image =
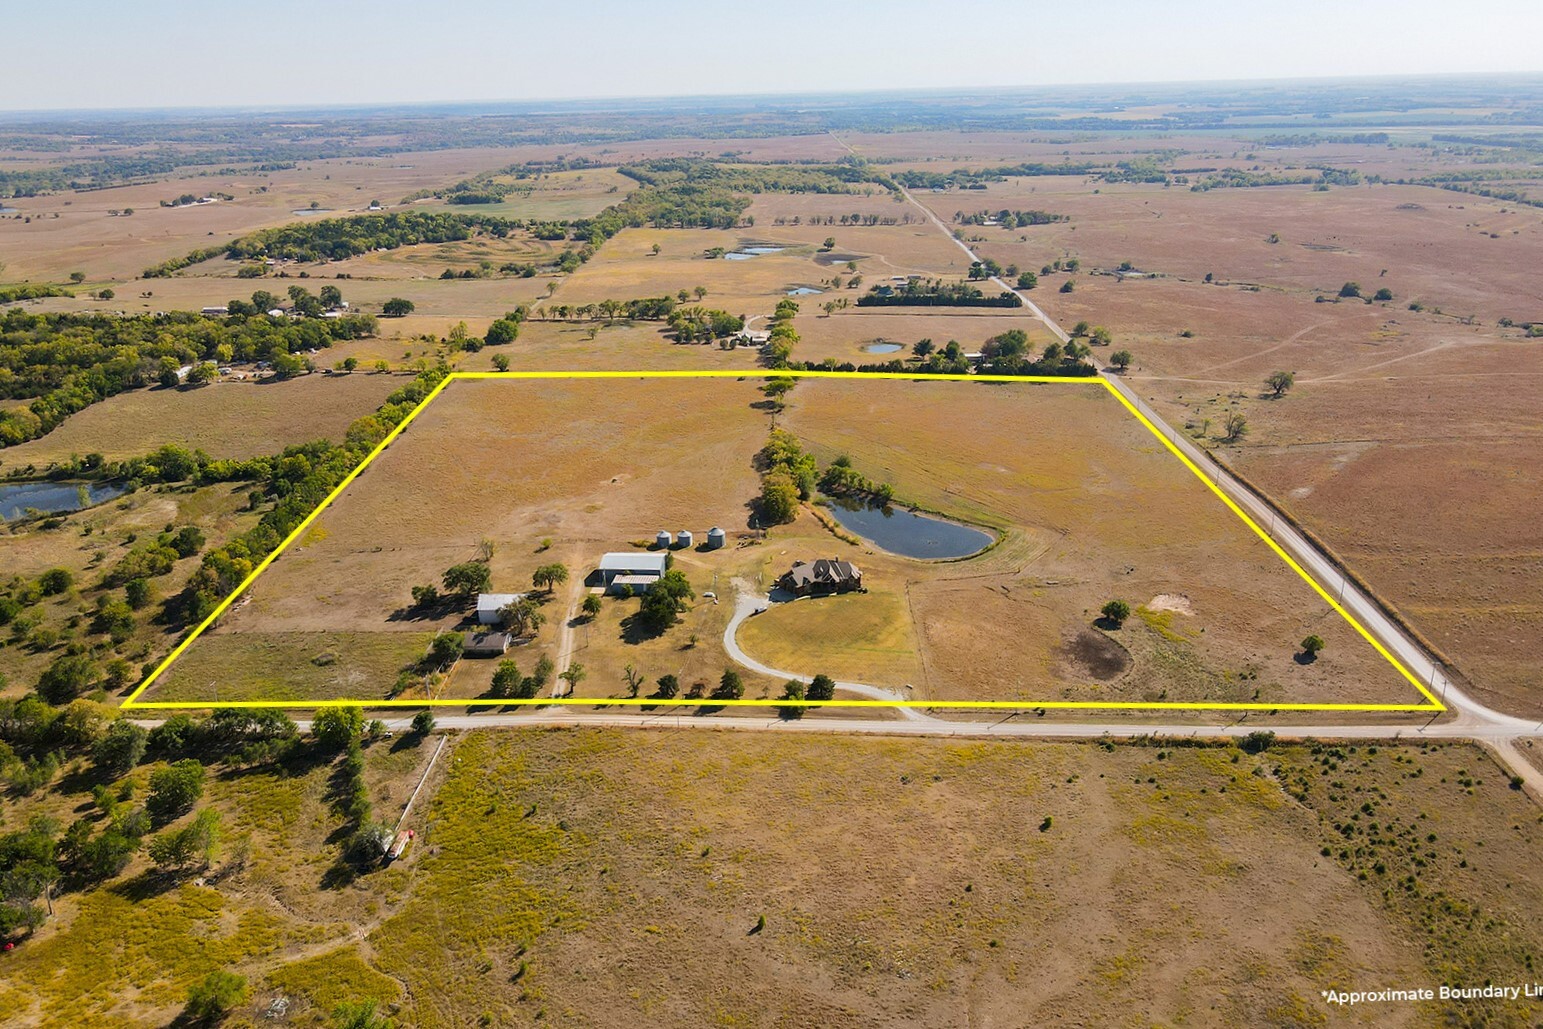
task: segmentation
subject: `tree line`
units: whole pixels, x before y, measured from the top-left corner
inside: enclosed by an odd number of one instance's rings
[[[298,352],[330,347],[334,341],[372,334],[373,317],[360,315],[334,319],[280,320],[263,317],[209,317],[190,312],[122,316],[70,313],[37,314],[14,308],[0,318],[0,398],[36,398],[26,407],[0,411],[0,446],[8,446],[44,435],[72,414],[127,389],[167,382],[166,373],[198,362],[267,361],[276,363]]]

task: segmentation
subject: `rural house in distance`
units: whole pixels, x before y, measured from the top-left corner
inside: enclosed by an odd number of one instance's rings
[[[853,563],[836,559],[818,559],[813,561],[796,564],[778,580],[778,585],[798,596],[818,595],[856,591],[862,589],[862,573]]]

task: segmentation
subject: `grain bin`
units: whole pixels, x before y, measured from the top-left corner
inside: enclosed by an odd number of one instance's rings
[[[656,534],[656,548],[667,550],[671,548],[673,541],[670,533],[662,530]]]
[[[682,530],[676,534],[676,542],[677,546],[683,549],[688,549],[692,547],[694,542],[693,533],[689,530]]]
[[[726,536],[725,532],[722,528],[714,526],[709,531],[707,535],[707,548],[711,550],[722,548],[726,543]]]

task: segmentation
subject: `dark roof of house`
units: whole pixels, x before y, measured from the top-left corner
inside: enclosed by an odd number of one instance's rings
[[[795,587],[818,584],[836,585],[861,579],[861,572],[852,563],[836,559],[818,559],[811,562],[804,562],[794,565],[786,575]]]
[[[471,634],[467,637],[463,646],[463,652],[472,653],[483,653],[487,652],[502,653],[506,651],[511,644],[512,638],[508,633],[500,632],[479,632]]]

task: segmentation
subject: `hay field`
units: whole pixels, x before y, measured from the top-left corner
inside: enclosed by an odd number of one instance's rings
[[[845,452],[865,475],[893,484],[901,500],[994,528],[1002,543],[972,561],[920,562],[837,538],[810,513],[773,532],[764,544],[676,555],[699,596],[678,626],[660,639],[628,629],[637,602],[608,600],[594,623],[578,617],[586,575],[602,552],[651,542],[656,529],[746,529],[758,486],[751,460],[769,426],[754,380],[701,382],[665,380],[497,381],[455,382],[258,583],[249,601],[223,620],[202,664],[172,667],[153,691],[157,700],[186,696],[222,662],[244,667],[292,633],[423,633],[456,626],[462,612],[410,610],[410,590],[493,542],[492,589],[522,592],[536,566],[562,561],[574,577],[543,601],[548,622],[535,642],[510,653],[529,672],[540,655],[580,662],[590,674],[579,696],[616,696],[628,663],[652,680],[668,671],[712,684],[726,663],[720,640],[738,580],[767,588],[794,562],[816,556],[849,557],[865,570],[869,594],[831,602],[851,617],[824,617],[821,601],[777,606],[747,627],[741,644],[751,656],[785,672],[829,674],[895,688],[913,685],[917,699],[1098,700],[1413,701],[1409,687],[1275,556],[1102,392],[1088,386],[992,386],[942,382],[804,381],[779,419],[825,463]],[[443,697],[483,696],[496,662],[467,660],[455,670]],[[1122,629],[1094,625],[1103,602],[1118,596],[1135,611]],[[1295,660],[1296,643],[1312,632],[1329,642],[1316,663]],[[375,670],[362,696],[381,696],[395,677]],[[781,683],[751,681],[751,697]],[[231,676],[256,683],[261,670]]]
[[[346,375],[307,375],[284,381],[218,381],[202,387],[171,390],[156,388],[127,391],[80,411],[43,438],[0,450],[0,468],[47,467],[50,463],[95,452],[112,461],[143,455],[167,443],[202,450],[214,457],[240,459],[277,452],[288,446],[320,438],[340,440],[352,420],[372,412],[404,381],[394,376],[357,373]],[[326,365],[342,358],[329,351],[320,352],[315,360]]]

